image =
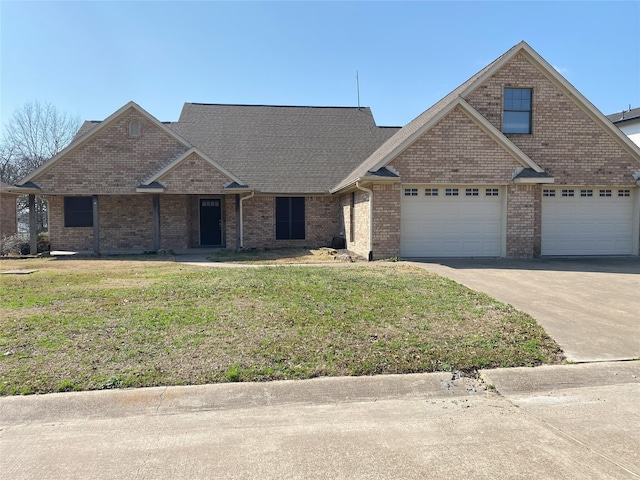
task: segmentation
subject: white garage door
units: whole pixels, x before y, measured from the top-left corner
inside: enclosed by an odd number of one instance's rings
[[[542,255],[626,255],[632,253],[633,229],[632,223],[633,213],[633,191],[629,189],[598,187],[543,188],[542,209]]]
[[[449,257],[500,256],[502,241],[502,210],[504,189],[499,186],[415,186],[402,187],[401,216],[401,256],[406,258],[415,257]]]

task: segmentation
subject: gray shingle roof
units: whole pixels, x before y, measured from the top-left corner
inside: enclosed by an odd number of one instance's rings
[[[379,146],[397,132],[399,128],[377,127],[369,108],[345,107],[316,107],[206,104],[185,103],[179,121],[166,125],[255,190],[271,193],[325,193],[376,150]]]
[[[607,116],[607,117],[612,123],[617,124],[628,121],[640,119],[640,107],[624,111],[615,113]]]
[[[543,178],[541,179],[548,178],[553,178],[552,175],[551,175],[546,172],[537,172],[531,168],[525,168],[516,175],[515,174],[514,179],[521,178]]]

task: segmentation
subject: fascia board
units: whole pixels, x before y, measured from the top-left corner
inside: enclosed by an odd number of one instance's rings
[[[149,184],[157,180],[178,166],[182,162],[192,154],[196,154],[207,162],[213,167],[223,174],[228,178],[236,183],[244,185],[245,183],[232,174],[227,170],[195,147],[191,147],[191,148],[179,156],[159,171],[147,179],[144,183]]]
[[[25,183],[32,180],[50,168],[60,159],[89,142],[93,138],[104,129],[108,127],[112,122],[125,112],[131,108],[135,109],[139,113],[148,120],[187,148],[192,147],[189,143],[134,102],[130,101],[104,120],[97,126],[77,141],[68,146],[38,168],[19,181],[19,183]]]
[[[516,178],[512,181],[517,184],[554,184],[556,180],[552,177],[530,178],[525,178]]]

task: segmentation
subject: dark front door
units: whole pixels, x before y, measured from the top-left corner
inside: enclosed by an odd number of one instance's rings
[[[222,231],[221,208],[221,199],[200,199],[200,246],[222,246]]]

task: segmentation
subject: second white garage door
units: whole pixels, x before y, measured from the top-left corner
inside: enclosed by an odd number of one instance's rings
[[[401,256],[406,258],[415,257],[451,257],[500,256],[502,252],[504,188],[497,186],[435,186],[431,185],[417,186],[410,185],[402,187],[401,216]]]
[[[633,189],[603,187],[563,187],[543,189],[542,208],[542,255],[628,255],[633,252]]]

